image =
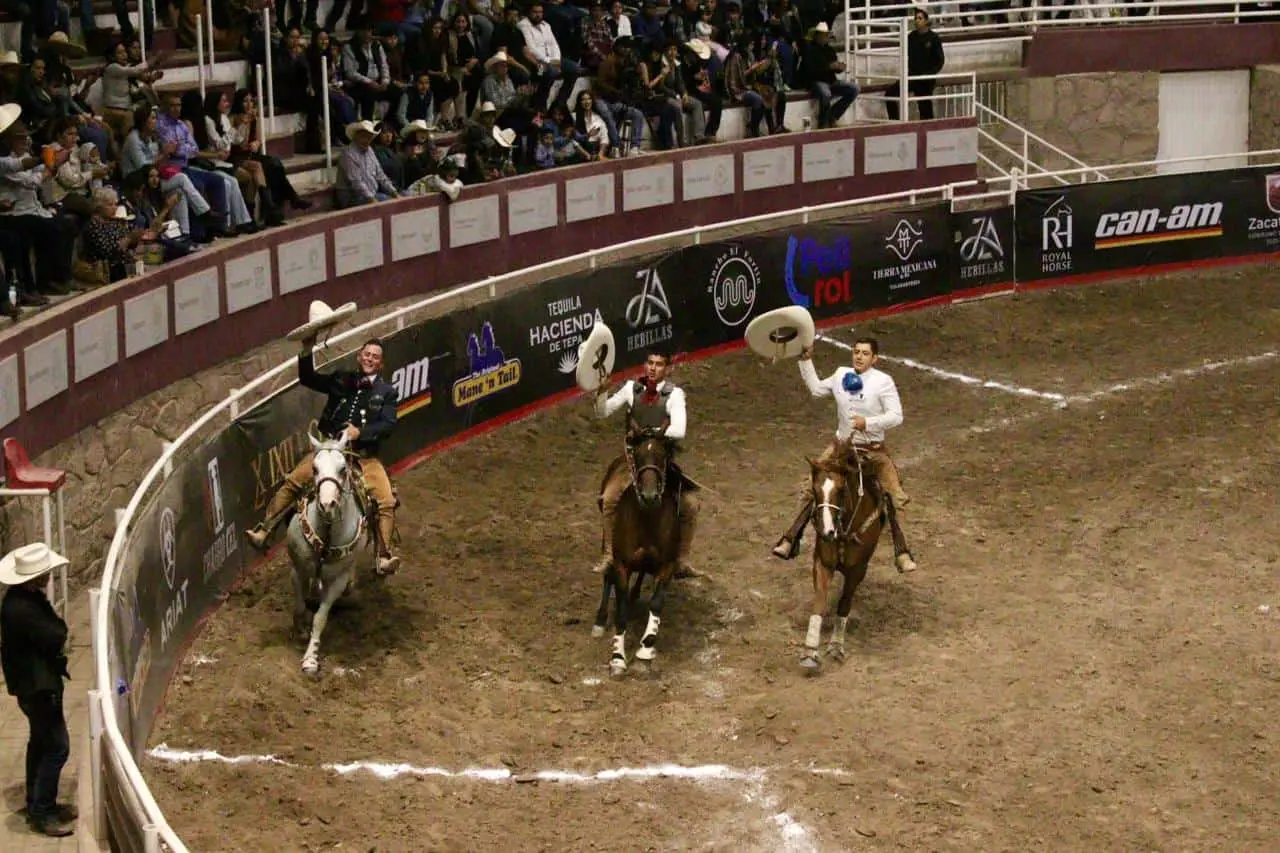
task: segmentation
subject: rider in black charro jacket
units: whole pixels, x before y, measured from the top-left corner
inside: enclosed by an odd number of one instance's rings
[[[390,549],[395,528],[395,497],[385,468],[376,455],[382,440],[388,436],[396,425],[398,396],[396,388],[378,376],[383,366],[383,345],[375,338],[363,345],[357,356],[359,370],[319,373],[315,371],[313,351],[315,337],[302,340],[303,347],[298,359],[299,383],[310,389],[329,396],[317,429],[326,438],[336,439],[345,433],[348,437],[350,449],[356,453],[367,486],[377,502],[380,550],[377,569],[380,574],[392,574],[399,568],[400,558]],[[271,534],[287,512],[310,487],[314,476],[312,455],[308,454],[287,477],[268,506],[262,523],[245,533],[254,548],[264,549]]]

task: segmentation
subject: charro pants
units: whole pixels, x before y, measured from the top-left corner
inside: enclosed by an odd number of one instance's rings
[[[63,690],[57,689],[17,697],[20,708],[29,721],[29,738],[26,751],[26,805],[29,818],[40,818],[53,814],[56,809],[56,801],[61,773],[69,756],[69,734],[63,710]]]
[[[395,509],[395,496],[385,468],[377,457],[357,457],[366,485],[378,504],[379,529],[384,548],[389,548],[394,529]],[[274,496],[265,513],[264,525],[270,532],[278,523],[288,509],[295,504],[310,487],[314,477],[313,458],[309,453],[290,473]]]
[[[628,466],[624,464],[615,464],[612,474],[606,482],[601,495],[602,529],[602,556],[606,558],[611,556],[612,538],[617,507],[623,494],[631,484],[631,476]],[[680,524],[680,542],[678,552],[678,558],[682,563],[687,561],[696,529],[697,519],[700,508],[700,502],[695,493],[685,488],[681,493],[679,506]]]

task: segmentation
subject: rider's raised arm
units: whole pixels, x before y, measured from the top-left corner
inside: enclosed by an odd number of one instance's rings
[[[815,397],[832,396],[831,377],[825,380],[819,380],[811,359],[800,359],[799,368],[802,379],[811,395]]]
[[[337,373],[320,373],[315,370],[314,357],[314,352],[310,347],[306,347],[298,356],[298,371],[299,381],[302,386],[318,392],[328,394],[331,390]]]
[[[619,410],[625,407],[630,408],[634,402],[632,382],[627,381],[613,395],[606,397],[602,394],[597,396],[595,402],[595,412],[597,417],[602,419],[610,417]]]
[[[883,409],[882,413],[866,417],[866,429],[879,429],[886,430],[899,426],[904,420],[900,397],[894,381],[885,374],[879,374],[887,384],[878,392],[877,397]]]
[[[669,396],[667,402],[667,413],[669,421],[665,431],[665,437],[675,440],[681,440],[686,436],[687,422],[687,416],[685,395],[682,389],[674,387]]]
[[[360,438],[364,440],[380,440],[388,436],[397,423],[398,391],[390,385],[383,396],[381,408],[375,412],[371,412],[365,424],[360,430]]]

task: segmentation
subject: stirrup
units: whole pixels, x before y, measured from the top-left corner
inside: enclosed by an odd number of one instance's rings
[[[778,542],[771,551],[772,555],[784,560],[793,560],[798,556],[800,549],[799,542],[784,536]],[[782,551],[785,545],[785,552]]]

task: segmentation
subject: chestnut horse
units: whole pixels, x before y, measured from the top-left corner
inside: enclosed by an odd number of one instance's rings
[[[668,587],[677,567],[679,536],[679,491],[683,484],[681,478],[669,465],[675,447],[660,429],[632,430],[628,437],[624,456],[610,465],[605,477],[605,484],[620,464],[628,464],[633,485],[624,492],[618,505],[612,535],[612,561],[604,573],[602,595],[592,632],[593,636],[603,636],[608,617],[610,591],[616,592],[614,620],[615,627],[610,664],[611,674],[622,675],[627,669],[625,641],[630,608],[636,604],[645,575],[654,575],[656,581],[649,603],[647,624],[634,658],[647,663],[655,659],[660,617]]]
[[[885,503],[881,498],[878,484],[864,465],[858,452],[847,445],[830,460],[808,460],[811,468],[812,522],[816,535],[813,560],[813,597],[801,665],[812,675],[821,669],[819,650],[823,618],[828,607],[830,586],[836,570],[844,573],[844,582],[826,654],[841,662],[845,657],[845,635],[854,592],[865,577],[869,561],[876,549],[885,521]]]

